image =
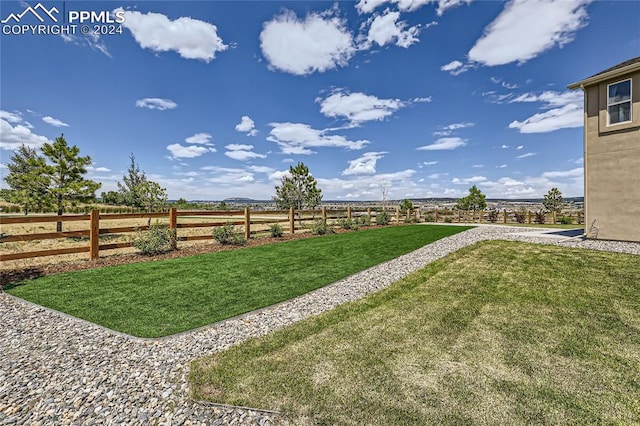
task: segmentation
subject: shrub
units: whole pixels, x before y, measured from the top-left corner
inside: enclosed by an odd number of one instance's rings
[[[432,214],[427,214],[425,217],[425,222],[435,222],[435,216]]]
[[[564,225],[569,225],[573,224],[573,219],[569,216],[562,216],[561,218],[560,216],[559,222]]]
[[[369,215],[361,215],[359,219],[359,225],[365,227],[371,226],[371,219]]]
[[[219,243],[225,245],[243,245],[247,243],[241,231],[236,230],[231,222],[227,222],[225,225],[214,227],[213,232],[213,238]]]
[[[499,214],[498,210],[492,210],[488,212],[488,220],[493,223],[497,223]]]
[[[282,227],[278,224],[272,224],[269,229],[271,237],[277,238],[282,237],[284,232]]]
[[[334,233],[334,232],[333,228],[324,222],[324,220],[320,219],[316,219],[312,225],[310,227],[311,232],[316,235],[321,235]]]
[[[169,229],[168,225],[156,223],[150,226],[150,228],[146,231],[137,231],[135,236],[132,239],[132,245],[139,250],[142,254],[149,255],[154,255],[170,251],[175,248],[176,240],[176,230]]]
[[[539,224],[544,224],[546,220],[545,213],[543,210],[541,210],[535,213],[535,219],[534,221]]]
[[[445,223],[452,223],[453,221],[452,217],[449,216],[444,219]]]
[[[515,219],[517,223],[524,224],[526,220],[526,211],[523,209],[514,212]]]
[[[337,222],[338,226],[344,229],[351,229],[352,227],[352,220],[348,218],[339,218]]]
[[[390,214],[386,212],[378,212],[376,216],[376,224],[381,225],[388,225],[390,222],[390,218],[391,220]]]

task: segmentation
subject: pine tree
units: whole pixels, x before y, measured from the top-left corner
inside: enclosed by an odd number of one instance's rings
[[[476,185],[474,185],[469,189],[469,193],[467,196],[462,198],[457,201],[457,208],[461,210],[470,210],[476,212],[485,209],[487,205],[486,200],[486,196],[478,189]]]
[[[275,187],[276,195],[273,199],[279,209],[288,209],[292,207],[297,210],[301,210],[306,207],[312,209],[320,205],[322,198],[322,193],[321,189],[317,188],[317,181],[309,172],[309,170],[303,163],[299,162],[296,166],[290,166],[289,172],[289,176],[284,176],[281,181],[281,185]]]
[[[561,193],[558,188],[554,187],[544,196],[543,204],[546,210],[550,212],[561,212],[563,205],[563,198]]]
[[[95,199],[95,192],[100,188],[101,184],[83,177],[87,172],[86,166],[92,165],[92,161],[90,156],[79,157],[79,148],[75,145],[70,148],[62,134],[52,143],[45,143],[41,149],[49,163],[44,167],[43,173],[49,181],[48,192],[53,199],[53,203],[56,208],[58,215],[62,215],[66,206],[75,205],[79,202],[88,202]],[[57,232],[62,232],[62,223],[57,221]]]
[[[10,188],[7,192],[8,201],[20,205],[24,211],[25,215],[34,210],[42,210],[51,203],[51,197],[47,190],[49,186],[49,178],[43,173],[46,166],[44,158],[38,155],[36,150],[22,144],[14,153],[7,165],[9,172],[4,179]]]

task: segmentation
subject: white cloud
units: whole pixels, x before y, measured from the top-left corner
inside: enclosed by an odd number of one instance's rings
[[[427,166],[432,165],[438,164],[440,162],[438,161],[431,161],[427,162],[423,162],[422,164]]]
[[[323,115],[334,118],[344,118],[350,121],[352,126],[357,126],[366,121],[380,121],[391,115],[401,108],[408,104],[398,99],[381,99],[374,96],[361,93],[351,93],[339,90],[324,99],[317,98],[315,102],[319,102],[321,106],[320,110]]]
[[[360,157],[354,160],[349,161],[349,167],[341,173],[346,176],[351,175],[361,175],[366,174],[371,175],[376,173],[376,167],[377,161],[384,157],[387,152],[366,152]]]
[[[249,136],[256,136],[258,132],[255,128],[255,124],[253,120],[248,116],[241,116],[241,122],[235,126],[235,130],[246,134]]]
[[[319,130],[311,128],[308,124],[285,122],[287,123],[270,123],[272,130],[266,139],[279,145],[282,154],[289,154],[308,155],[316,152],[309,148],[322,147],[338,147],[353,150],[360,150],[370,142],[365,140],[351,141],[340,135],[327,135],[328,130]]]
[[[583,168],[576,168],[570,170],[545,172],[538,176],[532,176],[516,179],[508,176],[504,176],[496,180],[485,180],[476,182],[487,196],[494,198],[538,198],[543,196],[552,187],[558,187],[562,193],[568,196],[578,196],[583,194]]]
[[[452,134],[456,130],[472,127],[475,125],[471,122],[462,122],[460,123],[455,123],[448,125],[440,127],[441,130],[433,132],[433,136],[448,136]]]
[[[61,36],[66,43],[70,43],[74,44],[78,46],[88,46],[93,50],[101,53],[108,57],[112,57],[105,43],[101,40],[99,34],[89,33],[88,35],[80,36],[73,35],[67,34],[61,34]]]
[[[509,147],[509,146],[504,144],[500,147],[503,149],[508,149]]]
[[[374,43],[381,47],[393,43],[400,47],[407,48],[413,44],[419,42],[418,36],[420,32],[420,25],[409,27],[406,21],[399,21],[400,16],[400,12],[393,12],[388,9],[381,15],[375,15],[368,20],[366,24],[370,24],[366,39],[360,48],[366,49],[370,48]]]
[[[135,11],[124,11],[125,20],[122,26],[130,30],[138,44],[143,48],[148,48],[155,52],[176,51],[182,57],[188,59],[200,59],[208,63],[215,58],[216,53],[226,50],[228,47],[217,34],[217,27],[207,22],[187,17],[183,17],[173,20],[162,14],[156,13],[149,13],[145,14]],[[120,7],[117,11],[122,11]]]
[[[256,153],[252,151],[236,150],[238,151],[229,151],[225,152],[225,155],[233,159],[240,161],[246,161],[255,158],[266,158],[267,156],[263,154]]]
[[[484,165],[480,164],[475,164],[471,167],[474,168],[484,168]]]
[[[428,145],[422,146],[415,149],[419,150],[451,150],[467,145],[464,139],[456,137],[447,137],[438,139],[435,143]]]
[[[463,63],[457,60],[455,60],[443,65],[440,69],[443,71],[454,71],[458,69],[464,65]]]
[[[438,16],[442,16],[445,11],[463,4],[469,4],[473,0],[359,0],[355,7],[360,14],[373,12],[378,7],[386,3],[397,4],[398,10],[405,12],[412,12],[429,3],[438,3],[437,12]]]
[[[216,148],[209,148],[202,146],[197,146],[193,145],[189,146],[184,146],[176,143],[166,146],[167,150],[169,150],[171,154],[169,157],[170,159],[185,158],[193,158],[198,157],[206,153],[211,152],[216,152]]]
[[[531,152],[527,153],[520,155],[515,158],[520,159],[521,159],[534,156],[536,155],[536,153],[532,153]]]
[[[50,116],[46,116],[42,118],[42,121],[53,126],[58,127],[67,127],[70,125]]]
[[[16,112],[11,112],[0,110],[0,148],[7,150],[14,150],[20,147],[23,143],[27,146],[33,148],[40,148],[44,143],[51,142],[48,138],[33,133],[28,123],[22,119],[20,113]]]
[[[384,181],[389,185],[388,199],[393,199],[404,198],[404,194],[419,192],[425,196],[431,196],[423,185],[413,181],[416,170],[407,169],[402,171],[371,175],[367,174],[363,175],[354,175],[343,178],[328,178],[317,177],[318,185],[322,189],[326,199],[382,199],[382,193],[379,189]],[[347,194],[344,190],[348,190]]]
[[[197,133],[185,139],[185,142],[192,144],[200,144],[212,146],[213,145],[209,142],[213,136],[207,133]]]
[[[225,146],[226,149],[229,150],[235,151],[236,150],[251,150],[255,147],[253,145],[239,144],[230,144]]]
[[[463,64],[461,61],[455,60],[440,67],[441,71],[449,72],[452,75],[456,76],[467,71],[474,66],[471,64]]]
[[[267,156],[263,154],[256,153],[252,151],[254,147],[253,145],[235,144],[230,144],[225,146],[226,150],[225,155],[233,159],[241,161],[246,161],[255,158],[266,158]]]
[[[18,123],[23,122],[22,116],[17,112],[10,112],[2,110],[0,110],[0,119],[2,119],[10,123]]]
[[[342,66],[346,66],[356,51],[352,35],[347,26],[345,21],[335,16],[335,10],[322,13],[309,13],[304,20],[300,19],[291,11],[286,11],[264,24],[260,37],[262,52],[272,68],[296,75],[306,75],[316,72],[322,72]]]
[[[523,63],[556,46],[561,47],[572,41],[577,31],[585,25],[588,17],[585,7],[591,0],[576,0],[572,1],[556,0],[511,0],[497,18],[486,27],[483,35],[469,52],[468,56],[470,60],[489,66],[503,65],[513,62]]]
[[[518,145],[516,149],[519,150],[521,150],[525,147],[522,145]]]
[[[175,109],[178,105],[173,101],[168,99],[156,98],[145,98],[136,101],[136,107],[152,109],[156,109],[162,111],[169,109]]]
[[[509,124],[509,128],[516,128],[522,133],[540,133],[551,132],[559,129],[581,127],[584,119],[583,114],[583,94],[580,92],[561,92],[546,91],[539,95],[528,93],[523,94],[511,100],[510,103],[515,102],[544,102],[542,109],[550,109],[542,113],[538,113],[522,121],[515,120]]]
[[[275,171],[273,168],[265,166],[258,166],[252,165],[247,168],[253,172],[257,173],[270,174],[274,172]]]
[[[453,178],[451,182],[454,184],[465,184],[463,185],[471,184],[475,184],[487,181],[487,178],[483,176],[473,176],[469,178],[459,179],[461,178]]]
[[[497,168],[504,168],[508,167],[507,164],[503,164],[496,167]]]

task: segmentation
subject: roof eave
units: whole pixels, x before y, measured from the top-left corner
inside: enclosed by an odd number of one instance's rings
[[[636,71],[640,71],[640,63],[635,63],[625,67],[613,70],[606,73],[596,75],[572,84],[568,85],[568,89],[574,90],[580,88],[588,86],[599,82],[617,77],[626,74]]]

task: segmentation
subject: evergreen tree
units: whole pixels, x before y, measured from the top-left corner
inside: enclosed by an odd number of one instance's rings
[[[299,162],[296,166],[290,166],[289,175],[282,178],[281,185],[275,187],[276,195],[273,199],[279,209],[288,209],[292,207],[297,210],[301,210],[306,207],[312,209],[320,205],[322,198],[322,191],[317,186],[317,181],[309,172],[309,170],[303,163]]]
[[[476,185],[473,185],[469,190],[469,194],[465,197],[458,200],[456,207],[461,210],[470,210],[476,212],[485,209],[487,205],[486,200],[486,196],[478,189]]]
[[[70,148],[62,134],[52,143],[45,143],[41,149],[48,162],[43,169],[43,174],[48,181],[47,193],[51,196],[58,215],[62,215],[66,206],[75,205],[79,202],[89,202],[95,198],[95,191],[99,189],[101,184],[83,177],[87,172],[86,167],[92,164],[91,156],[79,157],[79,148],[75,145]],[[57,222],[57,232],[62,232],[62,222]]]
[[[563,205],[563,198],[561,193],[558,188],[554,187],[544,196],[543,204],[546,210],[550,212],[561,212]]]
[[[46,165],[44,158],[38,155],[36,150],[22,144],[14,153],[7,165],[9,172],[4,178],[10,189],[6,191],[7,201],[20,205],[26,215],[29,211],[38,210],[42,210],[51,204],[51,197],[47,190],[49,186],[49,181],[48,176],[44,173]]]

